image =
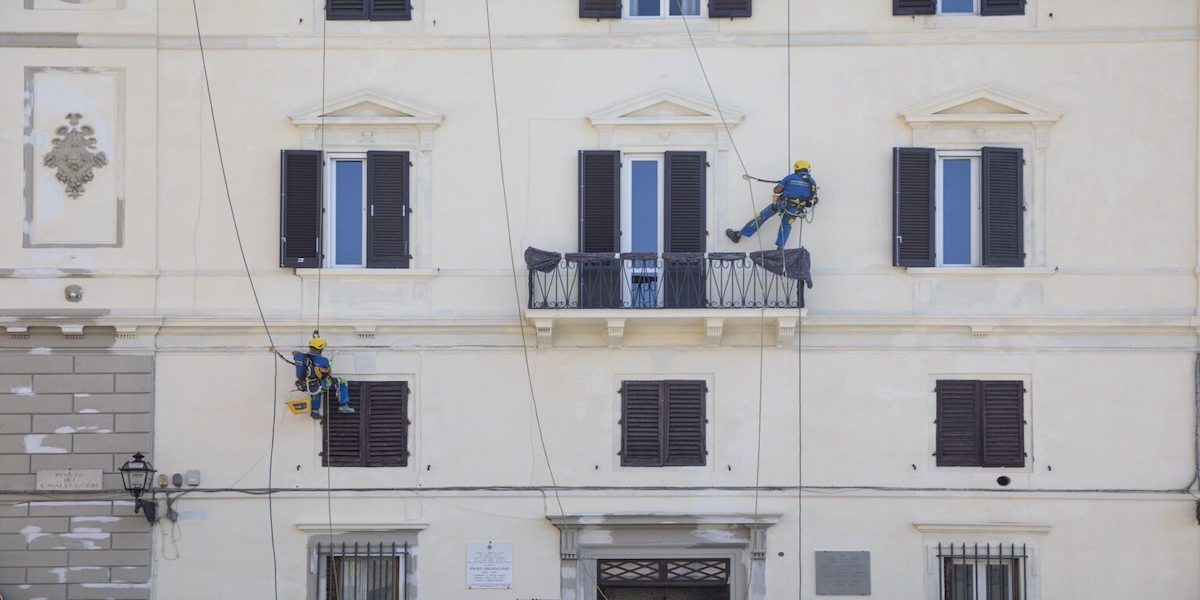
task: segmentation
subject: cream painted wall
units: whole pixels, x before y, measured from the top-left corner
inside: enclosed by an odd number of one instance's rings
[[[66,322],[125,329],[116,346],[155,351],[155,463],[164,472],[201,469],[206,492],[183,496],[179,559],[155,564],[155,597],[267,597],[271,591],[265,498],[214,489],[266,487],[269,437],[276,427],[273,486],[318,490],[278,494],[274,501],[281,598],[305,597],[307,538],[296,523],[343,522],[429,524],[419,535],[419,598],[561,598],[557,530],[545,520],[560,510],[552,492],[337,492],[329,505],[322,488],[550,485],[533,417],[521,344],[527,344],[550,464],[560,486],[754,486],[782,486],[762,494],[757,511],[784,515],[767,533],[767,597],[795,597],[799,563],[805,599],[812,596],[814,550],[870,550],[874,597],[929,599],[923,550],[932,541],[988,541],[990,534],[930,535],[915,523],[1049,525],[1049,532],[1003,537],[1038,544],[1039,598],[1175,598],[1196,596],[1200,550],[1192,496],[1181,492],[1194,474],[1194,371],[1197,305],[1198,17],[1194,2],[1030,0],[1025,17],[892,17],[886,1],[792,2],[792,74],[786,73],[785,3],[757,1],[753,19],[695,21],[696,43],[721,104],[746,114],[731,133],[751,173],[780,176],[794,157],[812,160],[824,199],[804,244],[813,251],[816,281],[803,323],[803,464],[798,463],[796,341],[778,342],[774,312],[759,330],[759,311],[730,311],[719,347],[708,347],[700,313],[556,315],[551,345],[535,340],[534,315],[518,309],[508,268],[527,245],[558,251],[577,250],[577,150],[601,148],[603,134],[586,117],[635,97],[667,89],[705,100],[709,95],[681,24],[578,19],[573,2],[492,2],[498,93],[514,248],[506,240],[481,2],[418,0],[412,23],[328,23],[325,94],[329,102],[367,89],[444,115],[432,136],[426,266],[409,273],[326,272],[317,276],[278,267],[279,150],[303,147],[302,132],[288,117],[321,104],[321,0],[201,1],[208,65],[230,190],[257,292],[279,348],[300,347],[320,320],[340,373],[350,377],[406,379],[414,390],[409,468],[324,470],[320,465],[320,429],[283,411],[290,367],[272,360],[234,240],[188,0],[123,0],[123,10],[27,10],[14,0],[0,6],[0,234],[0,327],[52,327]],[[1045,240],[1044,255],[1017,272],[944,273],[891,267],[891,147],[913,144],[914,131],[898,114],[911,105],[985,85],[1061,110],[1045,151],[1045,187],[1027,198]],[[23,72],[28,66],[115,67],[125,72],[125,239],[120,249],[23,248]],[[933,462],[934,381],[942,377],[1016,378],[1027,382],[1027,468],[946,470]],[[622,469],[617,454],[618,383],[633,378],[699,377],[709,381],[709,465],[685,469]],[[613,490],[563,493],[566,513],[751,513],[756,499],[742,491],[655,492]],[[740,224],[768,198],[765,184],[749,198],[734,154],[712,165],[708,250],[733,250],[720,231]],[[515,587],[503,592],[463,590],[465,544],[482,538],[515,543]],[[625,318],[621,348],[610,348],[605,318]],[[806,488],[799,520],[795,485],[801,465]],[[84,286],[83,303],[63,299],[68,284]],[[761,463],[758,451],[760,373],[762,378]]]

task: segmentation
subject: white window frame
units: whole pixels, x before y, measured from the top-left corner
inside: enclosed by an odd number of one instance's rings
[[[633,221],[632,208],[632,189],[633,163],[639,161],[652,161],[657,163],[657,221],[658,229],[656,253],[661,255],[664,247],[664,225],[665,153],[631,153],[622,155],[621,210],[621,246],[622,252],[631,252],[632,244]]]
[[[324,166],[327,184],[324,220],[324,225],[326,233],[323,248],[326,258],[326,268],[351,269],[366,269],[367,249],[367,206],[368,202],[367,175],[367,154],[363,152],[330,152],[326,158]],[[359,264],[338,264],[336,258],[336,194],[337,176],[336,161],[354,161],[362,161],[362,176],[363,208],[361,212],[362,239],[361,260]]]
[[[995,557],[990,560],[986,558],[954,558],[943,556],[941,565],[944,569],[945,560],[953,560],[953,564],[970,565],[973,569],[973,597],[982,600],[1022,600],[1012,594],[1014,588],[1009,588],[1009,593],[1003,598],[991,598],[988,591],[987,567],[991,565],[1004,564],[1009,565],[1011,570],[1010,574],[1015,580],[1021,580],[1020,575],[1026,567],[1026,558],[1022,557],[1008,558]],[[946,588],[951,582],[943,580],[941,593],[944,599],[946,592]]]
[[[937,244],[936,253],[937,259],[936,266],[951,268],[977,268],[982,266],[982,212],[981,185],[982,150],[936,150],[935,193],[936,197],[935,222]],[[971,257],[970,264],[944,264],[946,254],[944,248],[945,240],[943,219],[944,209],[943,165],[945,160],[962,160],[971,159],[971,222],[970,226],[971,242]]]
[[[976,16],[980,15],[981,7],[981,0],[973,0],[973,9],[971,13],[963,12],[943,12],[942,8],[943,0],[938,0],[938,15],[951,16]]]
[[[657,16],[645,16],[631,15],[633,0],[624,0],[622,3],[622,19],[645,20],[657,20],[680,17],[680,15],[671,15],[670,10],[673,4],[677,1],[682,5],[683,0],[658,0],[660,4],[660,14]],[[696,18],[703,18],[707,16],[707,2],[704,0],[699,1],[699,13],[694,15],[681,15],[685,17]]]
[[[396,563],[395,581],[397,588],[397,600],[406,600],[408,596],[407,591],[404,586],[405,580],[404,574],[407,568],[407,555],[368,557],[359,557],[334,554],[324,555],[325,560],[339,558],[346,560],[377,558],[395,559]],[[330,600],[326,590],[328,589],[328,570],[325,564],[318,564],[317,588],[318,600]],[[360,579],[355,585],[355,589],[359,590],[367,587],[361,584],[366,583],[367,573],[360,569],[356,579]]]

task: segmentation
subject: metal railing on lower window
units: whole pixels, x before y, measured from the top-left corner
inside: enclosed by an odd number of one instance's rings
[[[1026,545],[1006,544],[952,544],[944,545],[939,543],[936,550],[939,563],[941,598],[945,600],[1026,600],[1028,585],[1027,563],[1028,557]]]
[[[804,280],[811,282],[804,250],[804,268],[789,266],[800,264],[795,260],[783,260],[784,254],[727,252],[709,253],[570,253],[563,255],[530,249],[526,256],[529,267],[529,309],[644,309],[689,308],[729,309],[740,308],[800,308],[804,302]],[[540,260],[531,260],[529,252],[541,252]]]
[[[317,585],[322,600],[404,600],[406,596],[409,547],[407,543],[354,543],[316,544],[316,559],[320,568],[316,569]]]

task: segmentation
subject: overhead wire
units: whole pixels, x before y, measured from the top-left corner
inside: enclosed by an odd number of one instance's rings
[[[566,517],[545,436],[535,389],[534,379],[522,310],[519,279],[514,252],[510,205],[508,197],[504,161],[500,114],[496,76],[494,45],[490,7],[490,0],[484,0],[488,48],[488,60],[497,148],[501,195],[503,202],[507,249],[512,279],[518,329],[520,333],[524,366],[535,425],[550,480],[553,486],[554,497],[560,516]],[[591,573],[584,569],[584,575],[589,578],[598,595],[604,600],[609,600]]]
[[[198,46],[214,138],[223,185],[241,261],[252,293],[257,311],[264,328],[271,350],[277,357],[284,358],[276,349],[276,345],[264,312],[248,262],[241,235],[236,212],[232,199],[219,133],[219,127],[212,92],[200,22],[197,0],[192,0],[192,6]],[[275,538],[272,491],[267,491],[267,498],[271,548],[274,598],[278,600],[279,595],[278,580],[278,559]],[[272,361],[275,368],[275,375],[273,379],[272,412],[272,429],[268,475],[268,490],[273,489],[273,462],[275,439],[275,423],[277,414],[278,384],[278,362]]]
[[[760,278],[760,286],[762,294],[759,319],[759,354],[758,391],[756,423],[755,478],[752,527],[757,529],[759,510],[759,486],[761,482],[763,412],[764,398],[765,364],[765,340],[767,283],[765,278]],[[759,220],[759,212],[754,197],[753,183],[745,162],[724,113],[699,50],[692,31],[682,7],[681,0],[673,0],[686,32],[692,50],[706,86],[723,128],[741,168],[743,177],[746,182],[749,202],[755,220]],[[750,569],[747,574],[746,596],[748,600],[753,586],[754,570]],[[755,237],[761,254],[764,250],[762,235]]]

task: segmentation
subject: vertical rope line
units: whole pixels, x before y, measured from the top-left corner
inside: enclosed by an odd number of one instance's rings
[[[804,307],[800,299],[803,293],[803,281],[797,278],[797,324],[796,328],[797,350],[797,461],[797,598],[803,597],[803,431],[803,327]],[[786,26],[786,39],[787,97],[786,115],[787,127],[786,136],[788,161],[793,148],[792,99],[792,0],[787,0]],[[805,218],[798,219],[797,248],[803,248],[803,233]],[[809,207],[810,215],[814,209]]]
[[[219,134],[219,128],[212,93],[198,11],[197,0],[192,0],[193,15],[206,92],[224,190],[239,251],[243,266],[255,303],[272,351],[278,355],[270,328],[267,322],[248,263],[229,186]],[[275,435],[276,402],[278,398],[277,381],[278,364],[276,361],[272,400],[272,429],[271,446],[268,470],[268,489],[266,493],[267,498],[273,573],[273,596],[278,600],[278,564],[274,530],[273,507],[273,458]]]
[[[759,325],[759,357],[755,465],[755,478],[751,537],[757,529],[757,521],[759,512],[762,456],[762,433],[765,368],[765,322],[766,300],[768,289],[765,275],[760,281],[760,287],[762,292]],[[759,212],[754,198],[753,185],[743,158],[729,126],[699,51],[689,24],[682,8],[680,0],[673,0],[678,9],[691,47],[706,86],[742,171],[747,187],[748,199],[751,206],[754,219],[758,219]],[[753,560],[747,577],[746,596],[749,600],[754,580]],[[761,254],[764,249],[762,235],[755,237]],[[780,219],[787,218],[785,213]]]
[[[326,113],[326,73],[327,63],[326,59],[327,47],[327,20],[323,14],[322,19],[321,83],[320,139],[322,169],[324,169],[327,162],[325,153],[326,137],[325,123]],[[327,242],[328,232],[321,236],[321,246],[317,249],[319,257],[317,275],[316,322],[316,331],[320,331],[322,306],[321,300],[322,294],[322,276],[325,266],[324,261],[325,255],[324,248]],[[328,188],[325,177],[322,177],[323,187]],[[325,214],[321,215],[323,227],[325,220]],[[322,197],[326,190],[322,189]]]

